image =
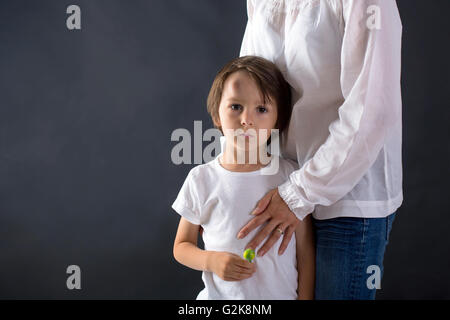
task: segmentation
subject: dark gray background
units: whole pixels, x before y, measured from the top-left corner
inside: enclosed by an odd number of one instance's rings
[[[172,257],[172,246],[179,216],[170,207],[192,165],[177,166],[171,163],[170,152],[175,143],[170,141],[170,134],[177,128],[186,128],[193,133],[194,120],[203,120],[203,131],[213,126],[206,110],[206,97],[214,75],[225,62],[238,55],[246,21],[246,1],[197,0],[157,1],[94,0],[84,1],[44,1],[0,0],[0,298],[63,299],[92,298],[159,299],[194,298],[202,287],[201,274],[178,264]],[[449,187],[449,55],[448,44],[450,3],[446,0],[398,0],[403,26],[403,67],[402,80],[404,113],[404,202],[395,220],[385,258],[385,273],[378,299],[450,298]],[[66,27],[66,7],[74,3],[81,7],[82,31],[69,31]],[[72,264],[81,266],[81,290],[67,290],[66,285],[66,267]]]

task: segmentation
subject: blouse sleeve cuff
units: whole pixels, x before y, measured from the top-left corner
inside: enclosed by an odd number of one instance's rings
[[[294,213],[299,220],[303,220],[306,216],[314,210],[314,208],[306,205],[304,201],[298,196],[297,186],[288,180],[284,183],[278,187],[278,191],[281,197],[285,202],[288,206],[290,210]]]

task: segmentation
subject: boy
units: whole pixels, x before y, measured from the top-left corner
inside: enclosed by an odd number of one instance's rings
[[[288,179],[290,173],[298,169],[295,164],[274,154],[270,155],[270,164],[278,163],[278,170],[273,174],[263,174],[266,167],[261,156],[267,154],[268,134],[273,129],[277,129],[280,133],[287,129],[292,109],[290,97],[290,88],[281,73],[273,63],[260,57],[248,56],[232,60],[217,74],[208,97],[208,110],[212,117],[215,126],[224,133],[226,140],[225,147],[221,154],[211,161],[193,168],[189,173],[172,207],[181,217],[174,245],[174,256],[177,261],[193,269],[203,271],[202,277],[205,287],[198,295],[196,299],[312,299],[314,294],[315,254],[313,233],[310,217],[306,217],[299,225],[284,254],[280,256],[275,249],[281,243],[281,239],[262,257],[257,257],[253,263],[240,258],[246,247],[244,240],[237,239],[237,231],[251,219],[250,214],[257,202],[265,193],[281,184]],[[197,247],[197,237],[201,226],[205,251]],[[247,161],[256,147],[256,162]],[[236,160],[239,153],[245,156],[245,163]],[[281,225],[275,232],[284,233]],[[241,136],[235,141],[237,134]]]

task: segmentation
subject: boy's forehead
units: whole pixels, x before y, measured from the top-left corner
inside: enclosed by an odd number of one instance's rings
[[[262,101],[263,96],[255,82],[247,73],[242,71],[238,71],[230,75],[226,81],[225,84],[224,92],[228,98],[249,98],[256,99]]]

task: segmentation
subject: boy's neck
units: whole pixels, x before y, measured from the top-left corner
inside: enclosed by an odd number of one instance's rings
[[[267,151],[266,145],[264,144],[257,151],[241,150],[237,150],[231,147],[229,148],[225,147],[224,151],[219,159],[220,164],[226,169],[230,171],[243,172],[249,172],[258,170],[268,165],[272,157]],[[238,152],[242,153],[238,159],[237,155]],[[250,160],[250,153],[253,156]]]

